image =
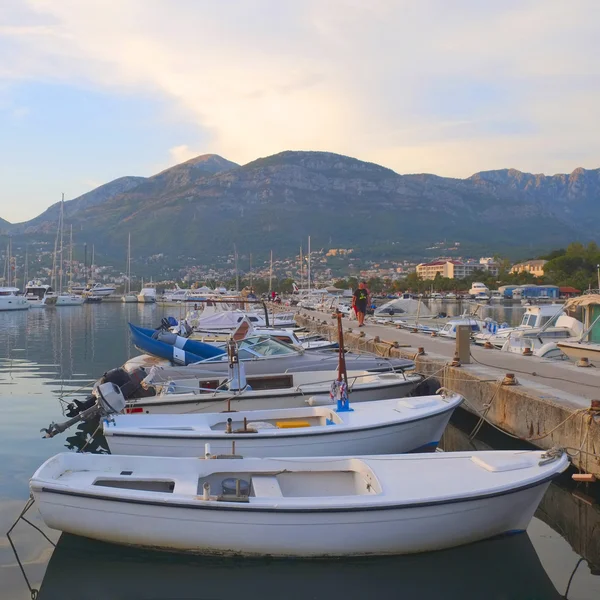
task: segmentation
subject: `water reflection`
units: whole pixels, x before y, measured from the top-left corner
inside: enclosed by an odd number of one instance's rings
[[[86,600],[143,598],[147,600],[173,598],[182,599],[229,600],[236,597],[265,600],[326,599],[363,600],[375,596],[394,598],[501,599],[557,599],[561,597],[546,574],[527,534],[495,539],[447,551],[402,557],[391,557],[329,561],[230,559],[214,557],[192,557],[126,548],[63,534],[51,558],[37,600],[74,598]]]

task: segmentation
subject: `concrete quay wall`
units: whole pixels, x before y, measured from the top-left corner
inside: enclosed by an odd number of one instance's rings
[[[464,408],[480,415],[484,415],[488,421],[505,432],[527,441],[542,449],[558,446],[568,448],[574,465],[585,472],[594,474],[600,480],[600,413],[593,413],[582,407],[589,407],[590,401],[551,386],[551,382],[539,377],[532,381],[517,376],[517,385],[503,385],[506,369],[473,363],[457,367],[452,367],[448,356],[428,352],[418,356],[418,346],[425,346],[427,338],[413,336],[415,346],[385,341],[356,329],[349,331],[344,329],[344,344],[349,350],[370,352],[383,356],[415,359],[417,371],[427,376],[420,393],[434,393],[438,388],[443,387],[460,394],[465,398]],[[337,339],[337,327],[334,320],[319,313],[307,314],[297,313],[296,318],[298,325],[320,334],[329,339]],[[578,448],[584,451],[577,453]]]

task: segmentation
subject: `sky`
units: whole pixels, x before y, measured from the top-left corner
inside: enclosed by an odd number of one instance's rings
[[[478,171],[503,168],[550,174],[600,166],[600,38],[597,34],[600,12],[599,0],[451,0],[1,0],[0,11],[0,216],[14,223],[34,217],[65,194],[68,200],[122,175],[148,176],[199,154],[216,153],[241,164],[285,150],[319,150],[335,152],[382,164],[402,174],[427,172],[464,178]]]

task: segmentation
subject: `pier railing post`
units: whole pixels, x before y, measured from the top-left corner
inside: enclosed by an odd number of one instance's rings
[[[458,355],[459,360],[461,364],[470,364],[470,345],[471,327],[468,325],[459,325],[456,329],[456,352]]]

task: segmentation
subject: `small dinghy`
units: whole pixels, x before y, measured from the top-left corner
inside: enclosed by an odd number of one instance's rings
[[[568,456],[559,450],[545,451],[499,451],[415,454],[383,456],[268,459],[214,459],[150,457],[61,453],[47,460],[32,477],[29,485],[45,524],[51,528],[103,541],[178,551],[206,553],[310,557],[414,553],[453,547],[506,533],[525,530],[552,479],[568,467]]]
[[[337,408],[324,406],[227,413],[142,415],[132,414],[118,415],[104,420],[104,434],[112,454],[190,457],[204,455],[206,443],[213,454],[236,454],[249,457],[274,457],[373,454],[394,454],[435,448],[454,410],[462,401],[462,397],[455,394],[447,397],[440,395],[359,403],[350,408],[346,404]]]

